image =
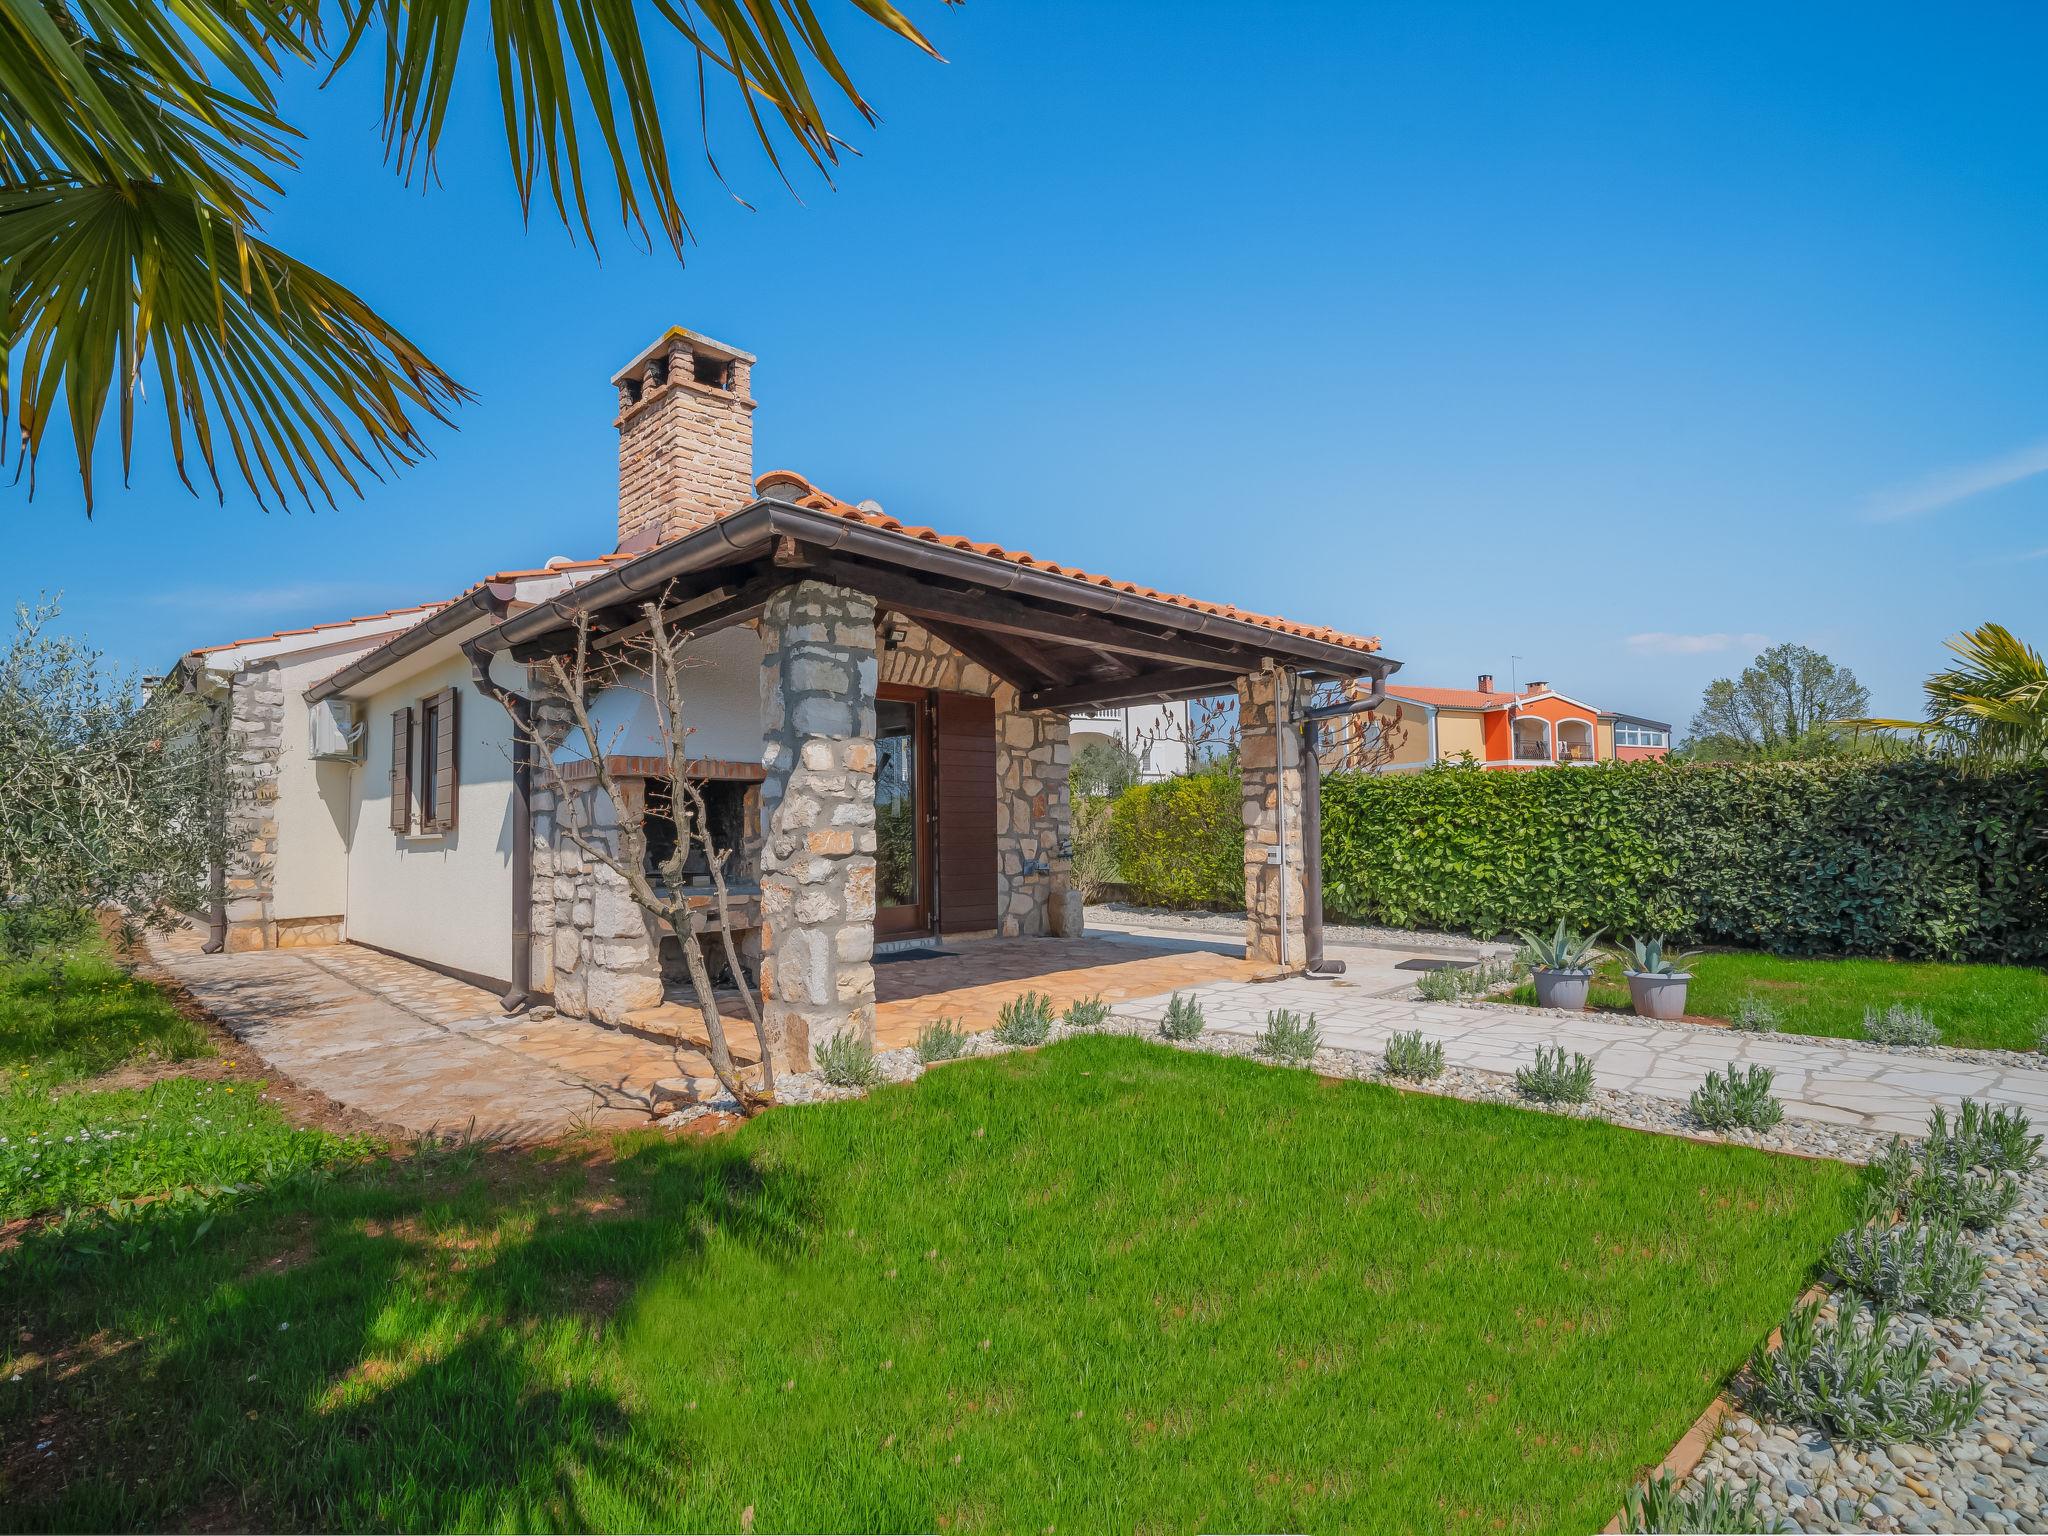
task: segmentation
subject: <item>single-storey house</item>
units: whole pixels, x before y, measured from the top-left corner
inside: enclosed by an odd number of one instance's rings
[[[185,684],[209,699],[230,745],[230,859],[220,872],[214,941],[230,949],[347,940],[496,987],[510,1011],[546,1001],[564,1013],[614,1024],[660,1000],[677,961],[616,876],[561,835],[564,823],[601,833],[611,819],[580,741],[544,697],[543,668],[583,634],[617,658],[653,602],[689,641],[687,753],[713,822],[734,853],[727,875],[778,1060],[800,1069],[820,1042],[847,1029],[872,1035],[877,945],[1080,933],[1081,903],[1068,881],[1070,713],[1235,693],[1241,717],[1249,956],[1288,968],[1306,963],[1321,912],[1304,894],[1304,823],[1317,815],[1315,775],[1300,772],[1309,694],[1333,683],[1371,700],[1396,666],[1371,639],[1114,580],[996,544],[903,523],[785,471],[754,474],[752,355],[675,327],[613,376],[619,444],[618,522],[610,553],[494,572],[449,601],[192,650],[179,665]],[[645,677],[623,661],[592,707],[612,774],[657,839],[669,787]],[[514,728],[515,711],[533,719],[537,745]],[[689,900],[711,902],[695,871]]]

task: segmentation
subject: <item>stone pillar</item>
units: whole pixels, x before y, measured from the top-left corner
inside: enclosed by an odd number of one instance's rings
[[[807,580],[772,596],[759,623],[765,649],[761,679],[764,780],[762,787],[762,1000],[769,1044],[779,1067],[807,1070],[817,1046],[848,1032],[872,1044],[874,1037],[873,927],[875,912],[875,694],[877,682],[875,604],[863,593]]]
[[[1016,688],[1006,682],[995,689],[998,775],[997,830],[1000,934],[1005,937],[1038,936],[1081,937],[1083,925],[1081,899],[1070,883],[1071,821],[1068,781],[1070,754],[1068,717],[1056,711],[1027,711],[1019,708]]]
[[[275,662],[250,667],[236,674],[232,684],[228,740],[225,884],[228,951],[270,948],[278,941],[273,909],[279,763],[283,742],[284,694]]]
[[[624,877],[587,853],[562,831],[566,824],[593,845],[617,852],[616,829],[621,812],[630,815],[642,808],[645,782],[629,778],[617,781],[625,806],[615,807],[593,777],[557,796],[538,784],[534,796],[533,908],[532,912],[533,986],[550,993],[563,1014],[619,1025],[634,1011],[660,1006],[664,992],[659,954],[664,927],[633,900]],[[571,728],[567,704],[549,693],[529,674],[536,715],[536,753],[555,751]]]
[[[1302,810],[1303,763],[1298,725],[1300,710],[1307,707],[1313,689],[1290,674],[1265,670],[1238,679],[1247,913],[1246,959],[1294,968],[1305,964]],[[1282,923],[1283,865],[1277,855],[1284,851],[1284,933]]]

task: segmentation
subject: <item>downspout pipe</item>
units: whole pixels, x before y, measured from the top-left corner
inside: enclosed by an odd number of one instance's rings
[[[510,757],[512,770],[511,939],[509,966],[510,987],[501,999],[502,1010],[509,1015],[523,1013],[532,1003],[531,913],[532,909],[532,836],[533,716],[531,700],[524,694],[500,685],[490,674],[492,655],[477,638],[463,643],[461,649],[471,666],[472,679],[479,692],[503,706],[513,723]]]
[[[1303,853],[1305,975],[1329,980],[1345,973],[1344,961],[1327,959],[1324,953],[1324,923],[1321,839],[1322,826],[1320,748],[1320,721],[1367,712],[1376,708],[1386,698],[1386,681],[1384,673],[1375,673],[1368,693],[1342,703],[1304,711],[1300,724],[1303,765]]]

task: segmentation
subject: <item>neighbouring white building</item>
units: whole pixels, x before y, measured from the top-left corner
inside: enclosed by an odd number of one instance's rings
[[[1190,761],[1190,732],[1188,704],[1181,702],[1077,710],[1069,716],[1071,745],[1076,753],[1092,742],[1121,744],[1138,760],[1140,778],[1147,781],[1164,779],[1186,771]]]

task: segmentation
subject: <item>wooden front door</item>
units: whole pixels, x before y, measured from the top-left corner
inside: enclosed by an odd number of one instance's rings
[[[939,691],[935,696],[936,750],[936,850],[938,931],[942,933],[979,932],[997,928],[997,756],[994,701],[984,696]]]
[[[877,691],[876,844],[876,936],[881,939],[921,934],[984,932],[998,927],[996,836],[997,774],[994,702],[985,696],[884,685]]]

